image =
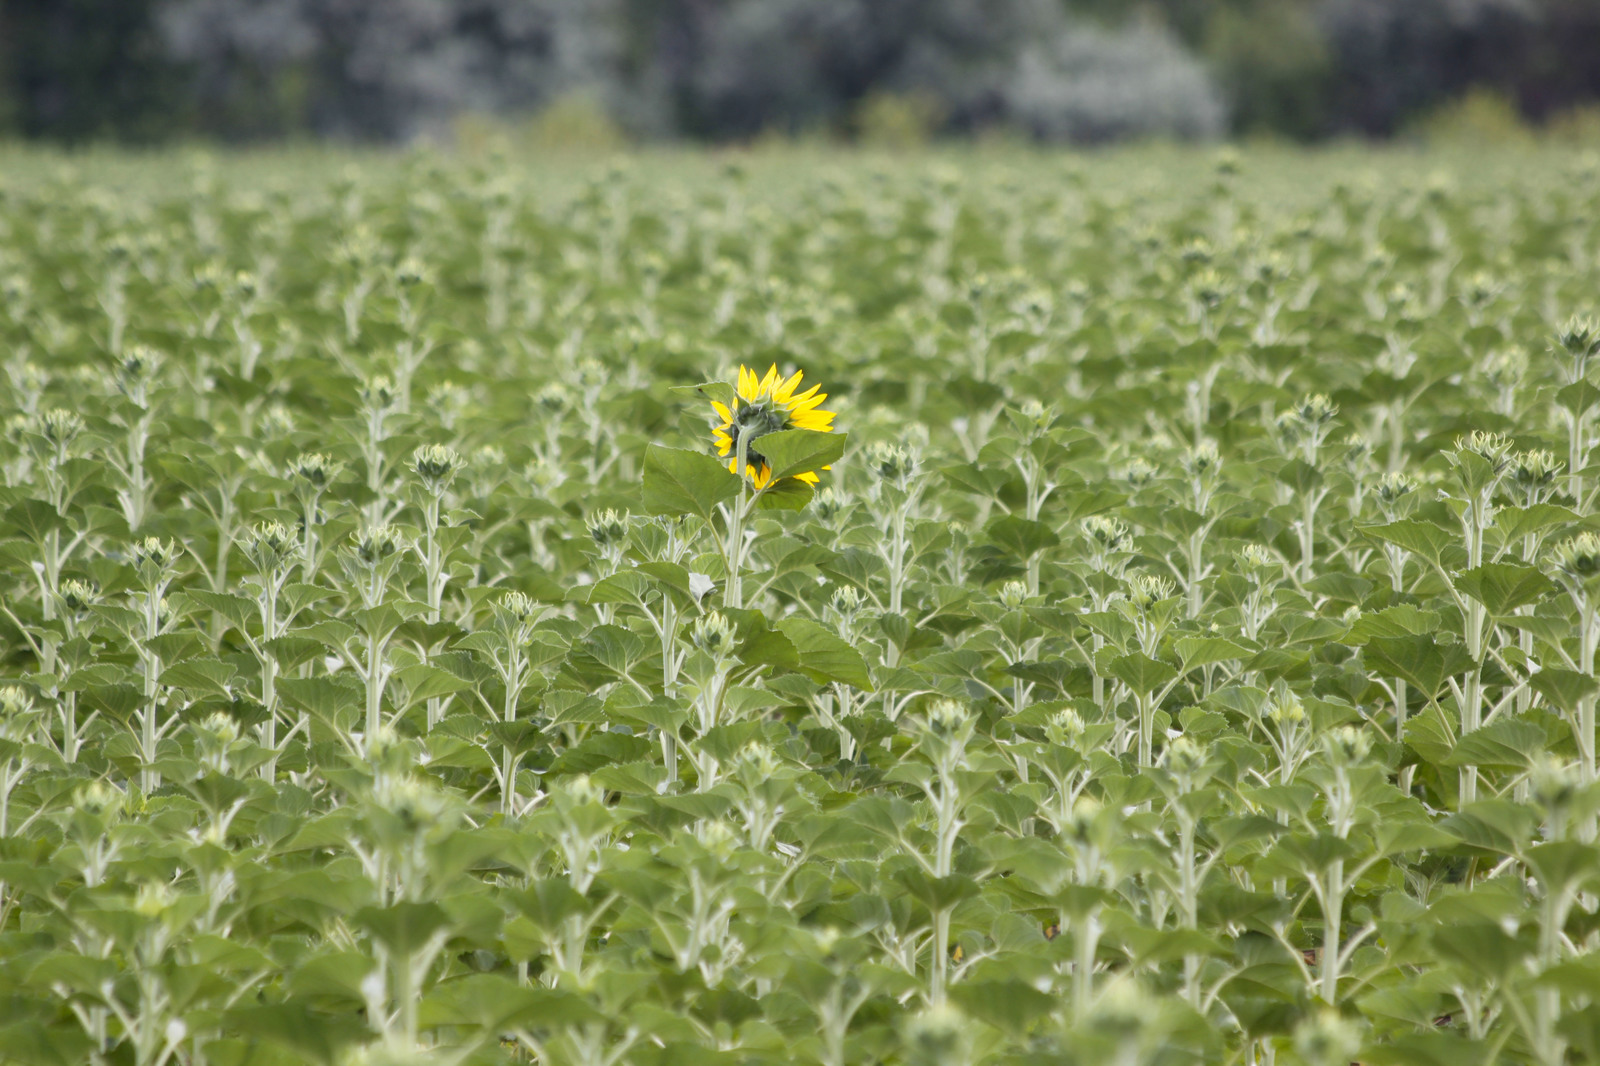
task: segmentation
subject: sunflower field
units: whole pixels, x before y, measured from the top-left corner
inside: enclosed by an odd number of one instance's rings
[[[1150,156],[626,161],[547,179],[506,162],[406,155],[293,174],[242,163],[19,170],[0,176],[0,1062],[60,1066],[923,1064],[1567,1064],[1600,1058],[1600,800],[1596,761],[1600,564],[1600,181],[1594,161],[1549,153],[1497,171],[1491,161],[1164,151]]]

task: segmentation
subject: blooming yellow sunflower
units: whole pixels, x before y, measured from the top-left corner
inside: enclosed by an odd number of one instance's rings
[[[771,468],[757,447],[760,437],[769,433],[796,429],[830,433],[835,413],[817,409],[827,397],[816,385],[803,392],[797,392],[803,375],[799,370],[785,380],[774,364],[763,378],[742,365],[739,370],[735,401],[732,409],[713,399],[712,405],[722,424],[714,427],[714,439],[719,456],[727,458],[729,472],[738,473],[737,447],[742,435],[746,443],[746,472],[755,488],[762,489],[771,479]],[[814,485],[820,480],[817,471],[808,471],[794,475],[799,480]]]

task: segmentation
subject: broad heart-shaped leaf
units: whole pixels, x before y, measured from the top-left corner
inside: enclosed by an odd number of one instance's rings
[[[1433,930],[1432,940],[1435,951],[1447,960],[1455,963],[1466,972],[1491,979],[1508,975],[1533,949],[1533,943],[1512,936],[1495,922],[1461,922],[1439,927]]]
[[[470,682],[442,668],[426,663],[416,663],[399,670],[395,676],[406,686],[410,702],[415,703],[451,694],[471,687]]]
[[[1600,389],[1586,379],[1564,387],[1556,392],[1555,399],[1558,405],[1575,414],[1580,415],[1592,408],[1600,401]]]
[[[217,612],[241,631],[245,631],[249,622],[259,617],[259,609],[254,601],[242,596],[198,590],[187,591],[178,595]]]
[[[668,516],[692,514],[711,521],[719,504],[738,495],[741,482],[717,458],[701,452],[667,448],[652,444],[647,448],[643,463],[642,492],[644,509],[650,514]]]
[[[784,633],[760,624],[748,628],[735,652],[737,658],[749,667],[770,666],[778,670],[788,670],[799,669],[801,657],[792,640]]]
[[[511,1022],[525,1029],[540,1028],[555,1024],[568,1025],[599,1020],[601,1016],[579,997],[571,993],[537,986],[525,986],[508,977],[496,974],[480,973],[445,981],[429,991],[420,1004],[419,1018],[424,1026],[473,1026],[484,1032],[496,1032]]]
[[[1447,554],[1453,552],[1465,555],[1459,544],[1459,536],[1454,532],[1432,523],[1415,519],[1405,519],[1384,525],[1363,527],[1359,531],[1370,538],[1395,545],[1444,569]]]
[[[790,640],[799,655],[801,669],[816,680],[839,681],[870,692],[872,686],[865,661],[855,648],[818,623],[803,618],[787,618],[777,622],[775,628]]]
[[[840,459],[844,453],[848,436],[844,433],[821,432],[810,430],[785,430],[754,437],[750,446],[764,458],[772,473],[773,482],[802,473],[818,471]]]
[[[1549,893],[1584,884],[1593,884],[1600,875],[1600,849],[1594,845],[1568,840],[1539,844],[1527,850],[1524,857],[1531,873],[1538,879]]]
[[[655,582],[652,577],[635,570],[622,570],[584,588],[574,590],[573,597],[589,604],[644,604],[648,602],[647,594],[654,590]]]
[[[784,510],[799,511],[804,509],[814,498],[814,490],[810,484],[793,477],[781,480],[770,482],[757,497],[757,507],[762,510]]]
[[[222,1017],[223,1025],[229,1030],[249,1038],[268,1041],[286,1048],[307,1062],[330,1065],[343,1060],[343,1049],[369,1035],[368,1027],[354,1014],[314,1011],[302,1002],[291,1000],[283,1003],[253,1004],[230,1009]]]
[[[1030,1023],[1060,1005],[1056,998],[1017,978],[1003,980],[963,981],[951,986],[950,997],[966,1015],[995,1027],[1019,1039],[1026,1035]]]
[[[1600,682],[1578,671],[1554,668],[1546,668],[1529,677],[1529,685],[1560,711],[1569,712],[1575,711],[1582,700],[1600,688]]]
[[[1378,637],[1367,641],[1364,654],[1367,665],[1371,668],[1406,681],[1431,701],[1447,679],[1471,667],[1471,661],[1463,645],[1455,643],[1439,644],[1429,635],[1413,635],[1402,637]]]
[[[235,673],[234,668],[218,660],[198,658],[177,663],[163,671],[159,681],[162,685],[183,690],[196,699],[207,696],[229,696],[229,683]]]
[[[1136,693],[1151,694],[1177,676],[1177,670],[1138,651],[1112,659],[1107,668],[1110,675],[1126,684]]]
[[[691,386],[673,386],[669,391],[685,396],[702,398],[707,402],[713,401],[718,402],[731,409],[735,402],[737,394],[735,388],[731,383],[723,381],[710,381]]]
[[[4,528],[8,528],[37,543],[42,543],[50,531],[66,529],[69,524],[56,507],[44,500],[29,498],[14,504],[4,512]]]
[[[896,870],[891,877],[914,898],[932,913],[953,907],[962,901],[978,894],[980,888],[972,878],[961,874],[954,874],[943,877],[935,877],[914,866]]]
[[[554,935],[558,933],[566,919],[589,908],[589,901],[561,878],[535,879],[526,889],[512,892],[509,898],[516,908],[542,931]]]
[[[326,677],[284,678],[278,680],[279,694],[291,705],[302,709],[324,722],[338,722],[342,714],[354,714],[364,706],[364,695],[359,685],[350,679]]]
[[[395,956],[404,957],[413,955],[446,929],[451,921],[445,911],[437,903],[401,902],[385,907],[364,907],[355,912],[353,919],[356,926],[367,932]]]
[[[1555,526],[1577,522],[1579,516],[1570,509],[1553,504],[1545,503],[1526,508],[1505,507],[1496,513],[1495,524],[1503,543],[1516,541],[1527,535]]]
[[[985,528],[985,535],[993,543],[1017,559],[1026,560],[1039,552],[1059,545],[1060,538],[1051,527],[1041,522],[1013,515],[1000,515],[990,521]]]
[[[1455,837],[1462,845],[1499,854],[1514,854],[1540,822],[1540,815],[1530,806],[1519,805],[1508,799],[1494,798],[1475,801],[1437,822],[1439,828]]]
[[[1439,628],[1441,618],[1436,612],[1423,611],[1409,604],[1397,604],[1376,612],[1364,614],[1357,620],[1341,643],[1352,645],[1364,644],[1374,638],[1390,638],[1432,633]]]
[[[1525,769],[1536,756],[1547,749],[1547,738],[1544,730],[1533,722],[1501,719],[1464,735],[1444,764],[1450,766],[1476,766],[1486,768]]]
[[[1492,615],[1500,616],[1509,614],[1517,608],[1538,601],[1560,590],[1555,583],[1534,567],[1518,563],[1487,563],[1475,568],[1456,573],[1451,580],[1457,589],[1482,603]]]
[[[1254,654],[1251,650],[1224,638],[1208,636],[1193,636],[1177,639],[1175,646],[1185,672],[1210,664],[1248,658]]]

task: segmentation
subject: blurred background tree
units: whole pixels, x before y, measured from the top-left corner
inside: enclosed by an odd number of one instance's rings
[[[1600,4],[1593,0],[1107,0],[5,0],[0,5],[0,134],[74,142],[195,137],[240,141],[316,136],[395,141],[452,136],[463,127],[551,112],[540,137],[592,119],[608,144],[618,136],[734,140],[774,133],[907,139],[1001,128],[1044,140],[1090,143],[1133,137],[1205,138],[1229,134],[1311,139],[1355,134],[1381,137],[1431,127],[1424,117],[1466,97],[1502,99],[1516,118],[1580,128],[1565,115],[1600,98]]]

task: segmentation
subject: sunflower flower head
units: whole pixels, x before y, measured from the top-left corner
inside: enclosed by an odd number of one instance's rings
[[[786,379],[780,376],[774,364],[763,378],[744,366],[740,367],[732,408],[714,399],[712,406],[720,422],[714,426],[713,436],[718,455],[726,460],[731,473],[739,473],[738,452],[741,441],[745,449],[745,472],[756,489],[764,488],[772,477],[772,470],[759,447],[759,439],[767,434],[789,430],[831,431],[834,412],[819,410],[826,396],[817,385],[800,392],[802,373],[798,371]],[[819,480],[818,472],[807,471],[794,475],[799,480],[815,486]]]

